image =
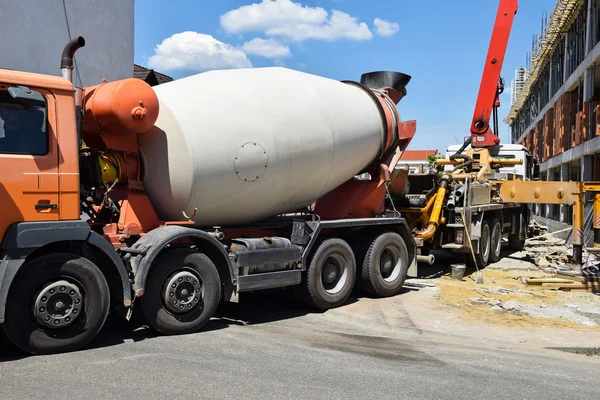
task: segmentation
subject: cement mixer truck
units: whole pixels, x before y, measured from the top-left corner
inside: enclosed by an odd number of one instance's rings
[[[410,266],[416,262],[416,243],[407,224],[388,199],[406,190],[406,171],[394,168],[415,132],[416,121],[401,121],[396,105],[405,95],[410,75],[383,71],[364,74],[359,81],[338,81],[284,68],[264,68],[210,71],[154,87],[134,78],[74,89],[72,82],[73,55],[86,42],[79,36],[64,46],[59,77],[0,69],[0,306],[0,321],[9,340],[26,353],[42,354],[72,351],[83,347],[99,333],[110,311],[129,319],[135,309],[157,333],[168,335],[199,332],[213,315],[220,301],[238,302],[240,293],[290,286],[306,304],[322,310],[344,305],[355,285],[377,297],[399,294]]]

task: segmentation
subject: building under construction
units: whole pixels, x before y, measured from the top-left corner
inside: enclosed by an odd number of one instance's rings
[[[557,181],[583,181],[600,180],[600,0],[559,0],[545,22],[541,33],[535,41],[525,82],[514,95],[513,102],[505,121],[511,126],[512,143],[523,143],[540,163],[540,180]],[[533,210],[537,218],[554,229],[564,228],[572,223],[572,211],[570,206],[548,205],[535,205]],[[591,197],[586,199],[586,242],[591,240],[590,229],[592,222]]]

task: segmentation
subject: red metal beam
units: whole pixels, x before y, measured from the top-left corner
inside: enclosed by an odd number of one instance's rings
[[[500,143],[500,139],[490,126],[490,118],[495,105],[499,105],[497,97],[499,89],[499,80],[512,26],[515,15],[518,9],[518,0],[500,0],[499,6],[491,38],[486,61],[482,77],[476,105],[471,126],[471,143],[472,147],[490,147]]]

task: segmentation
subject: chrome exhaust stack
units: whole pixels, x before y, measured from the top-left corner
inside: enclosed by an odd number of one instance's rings
[[[69,41],[65,46],[62,53],[61,62],[61,74],[63,78],[68,80],[68,81],[72,82],[73,60],[74,55],[76,51],[80,48],[85,46],[85,40],[81,35]]]

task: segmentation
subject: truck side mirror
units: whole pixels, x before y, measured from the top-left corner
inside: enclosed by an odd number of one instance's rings
[[[42,94],[36,91],[34,91],[25,86],[18,86],[8,87],[9,94],[18,102],[25,105],[40,106],[44,107],[46,105],[46,101]]]

